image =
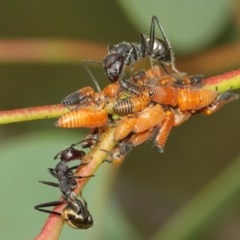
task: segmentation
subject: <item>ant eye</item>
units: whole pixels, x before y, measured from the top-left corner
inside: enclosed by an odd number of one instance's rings
[[[154,94],[154,91],[150,89],[149,91],[149,95],[151,98]]]

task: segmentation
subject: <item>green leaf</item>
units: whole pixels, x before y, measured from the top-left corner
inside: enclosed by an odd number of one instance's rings
[[[185,53],[191,53],[197,51],[199,51],[213,43],[223,32],[231,19],[231,14],[235,0],[213,0],[209,1],[197,0],[184,0],[180,1],[158,0],[144,1],[146,0],[119,0],[118,2],[129,18],[137,27],[141,31],[147,34],[149,33],[151,17],[155,15],[159,18],[160,22],[173,46],[174,51]]]

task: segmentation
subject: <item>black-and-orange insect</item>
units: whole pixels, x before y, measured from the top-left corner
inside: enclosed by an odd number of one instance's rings
[[[131,97],[119,100],[118,99],[114,107],[114,112],[118,114],[125,115],[131,113],[139,112],[140,111],[144,109],[150,102],[149,90],[145,91],[143,91],[141,95],[136,97]]]
[[[62,104],[67,106],[72,105],[82,104],[92,99],[95,94],[95,92],[93,88],[89,86],[81,88],[80,89],[71,93],[64,98],[61,102]],[[97,81],[92,73],[88,67],[87,62],[83,61],[83,65],[88,73],[88,74],[93,82],[97,90],[97,92],[101,92],[101,89]]]
[[[81,104],[88,101],[90,99],[92,99],[95,93],[94,89],[93,88],[88,86],[89,87],[84,87],[72,93],[71,93],[62,100],[61,103],[65,105],[72,105]]]

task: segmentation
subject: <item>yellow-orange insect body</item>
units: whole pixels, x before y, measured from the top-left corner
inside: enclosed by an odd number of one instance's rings
[[[107,113],[102,109],[97,110],[91,109],[79,109],[68,112],[59,118],[55,125],[58,127],[67,128],[76,128],[80,127],[93,128],[104,126],[107,123],[108,117]]]
[[[169,86],[155,86],[151,88],[150,87],[149,93],[151,100],[151,101],[165,105],[176,106],[177,104],[177,96],[178,92],[177,88],[176,88]]]
[[[150,129],[161,123],[165,116],[164,110],[162,108],[158,103],[157,105],[148,107],[141,112],[140,112],[133,129],[133,132],[136,133],[142,132],[146,130]]]
[[[207,106],[213,102],[217,97],[219,95],[218,92],[206,89],[196,88],[177,88],[170,86],[155,86],[149,89],[149,94],[152,102],[160,103],[160,104],[173,106],[177,106],[183,111],[190,110],[188,111],[193,111],[201,109]]]
[[[135,123],[137,119],[135,118],[127,118],[122,120],[121,120],[117,127],[116,128],[114,132],[114,140],[117,141],[124,139],[128,134],[129,136],[129,133],[133,130]]]
[[[102,91],[103,95],[106,97],[115,97],[115,96],[118,92],[120,90],[120,86],[119,83],[114,83],[107,85]]]
[[[117,101],[116,106],[115,104],[114,109],[115,113],[120,114],[125,114],[134,113],[143,110],[150,102],[149,92],[148,91],[144,91],[141,96],[137,97],[133,97],[124,99]]]
[[[159,129],[157,134],[155,138],[155,143],[158,148],[161,151],[159,152],[163,152],[165,144],[173,126],[174,126],[174,115],[171,111],[167,111],[166,113],[166,117],[165,118],[162,122],[163,123],[159,125]]]
[[[217,97],[219,95],[218,92],[206,89],[197,89],[185,88],[183,89],[179,89],[178,92],[177,100],[179,108],[183,111],[188,110],[192,110],[192,111],[201,109],[207,106],[213,102]]]
[[[143,132],[135,133],[130,137],[129,142],[130,142],[132,146],[136,146],[141,144],[146,141],[152,136],[153,132],[153,131],[154,130],[150,129],[148,130],[147,130]]]

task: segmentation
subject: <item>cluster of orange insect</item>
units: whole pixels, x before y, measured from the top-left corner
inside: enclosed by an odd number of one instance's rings
[[[179,125],[191,117],[191,116],[200,112],[208,115],[213,113],[227,103],[238,98],[237,94],[229,92],[220,94],[216,91],[210,90],[204,88],[204,79],[202,75],[194,75],[190,76],[177,70],[175,66],[175,60],[173,51],[169,42],[157,18],[153,15],[152,19],[149,37],[141,33],[141,44],[123,42],[115,45],[110,45],[108,49],[108,54],[104,59],[102,63],[107,76],[112,83],[107,86],[101,91],[96,91],[91,87],[84,87],[72,93],[63,99],[62,102],[65,106],[75,105],[74,109],[59,118],[56,124],[57,127],[68,128],[78,128],[82,127],[94,129],[94,137],[99,133],[103,131],[103,127],[111,126],[115,127],[114,139],[118,144],[109,155],[110,161],[116,165],[120,164],[131,149],[149,139],[153,139],[160,152],[163,152],[165,144],[172,127]],[[135,62],[144,58],[147,57],[152,61],[157,61],[160,65],[154,65],[147,71],[131,72],[131,76],[128,80],[124,76],[124,70],[127,65],[133,66]],[[156,23],[163,35],[163,39],[155,38],[155,27]],[[171,66],[170,72],[166,68],[166,64]]]
[[[82,143],[87,147],[94,147],[97,143],[100,136],[107,128],[114,128],[114,140],[116,145],[108,155],[107,160],[118,166],[122,163],[128,153],[136,146],[150,139],[162,153],[168,137],[173,127],[178,126],[195,114],[201,113],[209,115],[215,112],[227,103],[238,98],[237,94],[229,92],[222,93],[204,88],[204,79],[202,75],[194,75],[190,76],[177,70],[175,66],[175,61],[173,51],[169,42],[157,18],[153,15],[149,37],[141,33],[141,44],[123,42],[118,44],[109,46],[107,55],[104,59],[102,63],[107,76],[111,83],[101,90],[96,91],[91,87],[84,87],[68,95],[62,100],[62,104],[69,108],[69,112],[60,117],[55,124],[57,127],[66,128],[88,128],[92,129],[90,133]],[[68,183],[73,179],[72,174],[71,177],[65,176],[64,182],[66,182],[70,192],[65,198],[65,201],[68,205],[67,213],[69,213],[70,206],[74,205],[74,220],[70,224],[76,228],[86,228],[92,226],[92,220],[85,206],[86,205],[84,201],[77,202],[70,193],[75,187]],[[151,63],[154,61],[158,63],[146,71],[131,72],[131,76],[127,79],[124,70],[127,65],[132,67],[136,62],[146,57],[150,59]],[[78,157],[78,152],[71,147],[67,153],[63,149],[61,161],[65,160],[63,165],[70,161],[74,160]],[[156,23],[163,36],[163,39],[155,38],[155,27]],[[36,205],[37,210],[48,212],[41,207],[52,206],[52,203]],[[69,176],[69,170],[61,167],[60,171]],[[56,173],[54,177],[58,177]]]
[[[68,104],[76,103],[76,98],[78,103],[74,109],[60,117],[56,123],[56,126],[64,128],[78,128],[82,127],[95,129],[94,134],[96,137],[96,132],[103,132],[103,127],[111,126],[115,127],[114,138],[118,145],[109,154],[110,159],[114,164],[118,165],[122,162],[126,155],[133,147],[138,145],[149,139],[153,139],[160,152],[163,152],[166,141],[173,126],[178,126],[195,114],[200,112],[208,115],[213,113],[230,101],[235,99],[239,96],[228,91],[220,95],[217,91],[203,89],[203,80],[201,76],[189,76],[179,73],[169,74],[165,74],[159,66],[155,65],[149,71],[136,73],[128,80],[119,80],[106,86],[102,91],[96,92],[90,87],[84,87],[66,97],[63,102],[67,100]],[[98,131],[97,128],[102,128]]]

